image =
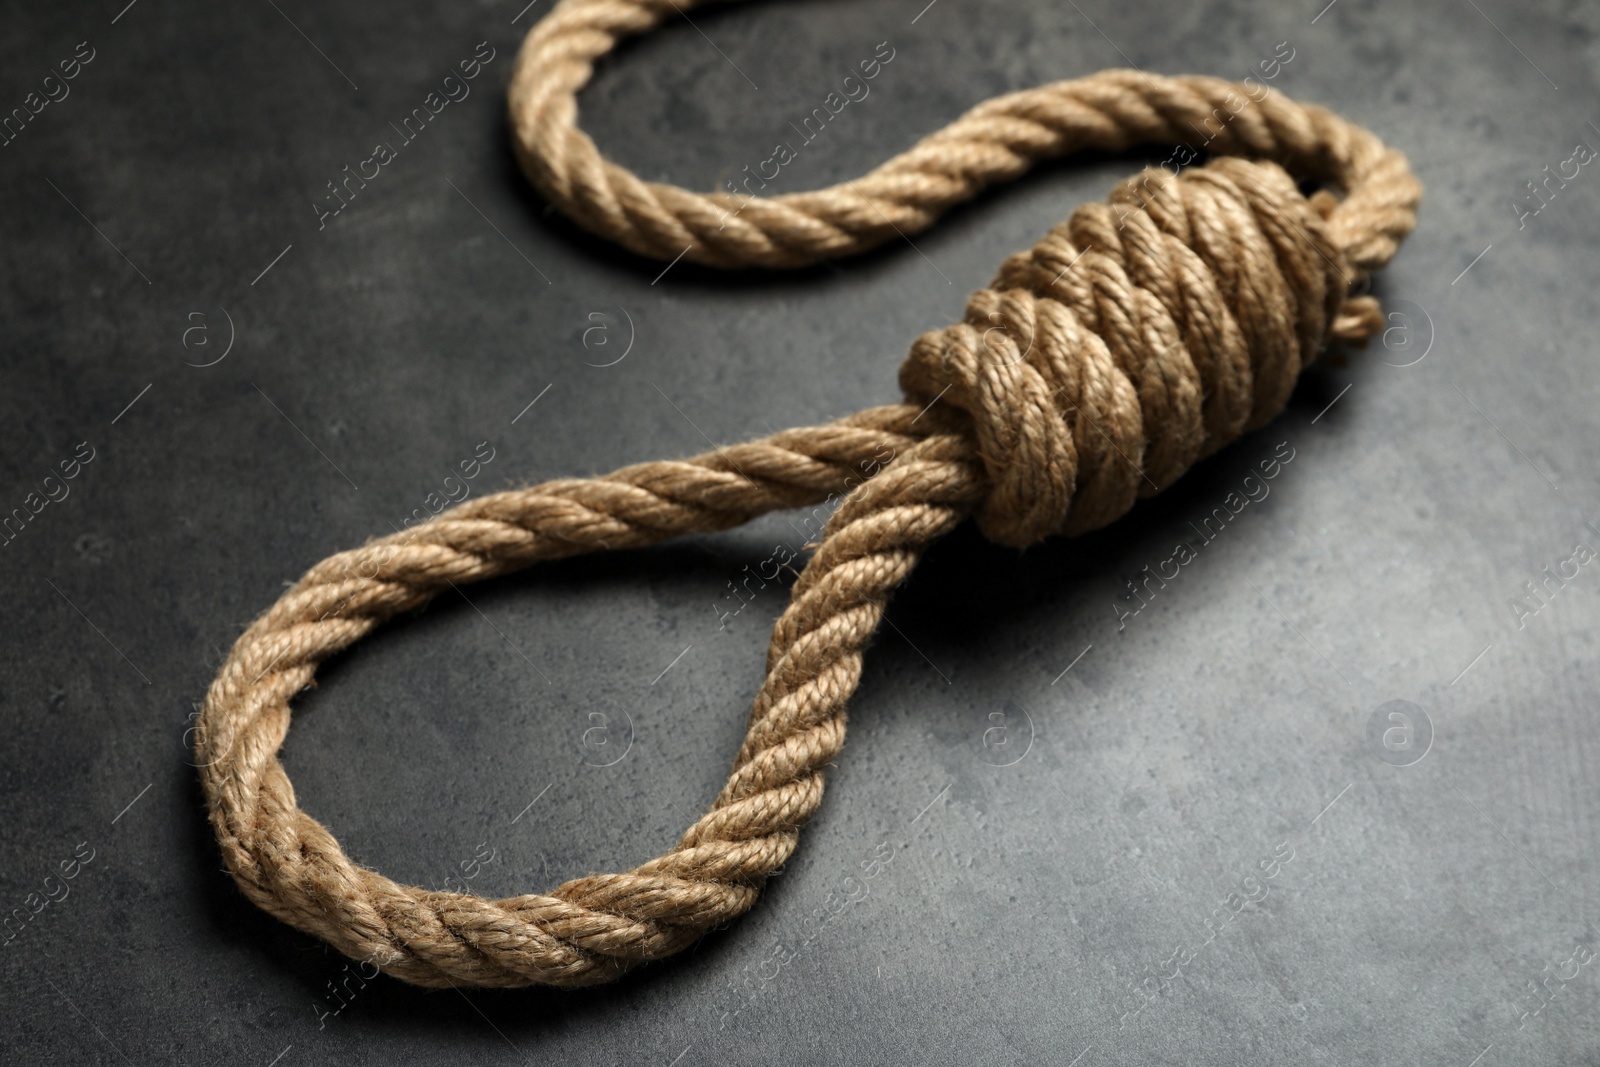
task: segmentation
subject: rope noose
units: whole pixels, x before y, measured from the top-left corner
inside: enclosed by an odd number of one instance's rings
[[[1146,143],[1180,143],[1225,116],[1206,149],[1216,158],[1178,173],[1147,169],[1004,263],[991,286],[971,296],[963,323],[918,338],[900,373],[907,401],[680,460],[641,463],[600,478],[561,480],[464,502],[427,523],[319,562],[241,635],[208,692],[195,744],[205,795],[225,865],[248,897],[269,913],[400,979],[424,986],[576,986],[609,981],[638,963],[672,954],[754,905],[764,880],[787,861],[823,794],[823,768],[843,746],[846,707],[891,591],[909,575],[926,546],[972,515],[989,538],[1013,547],[1106,525],[1206,455],[1280,412],[1299,373],[1335,338],[1360,343],[1383,324],[1375,300],[1348,294],[1390,259],[1413,225],[1421,190],[1400,153],[1327,110],[1221,80],[1112,71],[994,98],[856,181],[814,192],[755,199],[646,182],[603,158],[577,124],[576,98],[598,57],[691,4],[685,0],[564,0],[528,34],[509,91],[518,158],[540,192],[580,225],[646,256],[724,266],[790,267],[850,254],[928,226],[943,210],[1044,160],[1084,148],[1118,151]],[[765,675],[727,785],[669,852],[628,872],[576,878],[546,893],[495,900],[400,885],[349,860],[325,827],[300,810],[277,754],[289,727],[291,698],[310,684],[317,666],[388,619],[455,585],[509,573],[540,561],[735,527],[769,511],[817,504],[888,455],[895,457],[839,505],[773,631]],[[1295,180],[1323,186],[1309,200]]]

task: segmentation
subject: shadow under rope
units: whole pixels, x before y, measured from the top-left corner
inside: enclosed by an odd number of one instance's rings
[[[1272,423],[1233,442],[1196,464],[1158,495],[1138,501],[1129,513],[1106,527],[1071,538],[1057,538],[1023,552],[991,545],[970,522],[932,547],[910,581],[897,593],[890,613],[949,624],[951,654],[979,660],[995,645],[1009,643],[1008,629],[1023,625],[1028,616],[1045,610],[1067,590],[1103,576],[1131,573],[1150,560],[1129,547],[1135,536],[1169,530],[1179,535],[1192,534],[1185,522],[1217,504],[1226,493],[1237,490],[1272,436],[1303,428],[1294,416],[1315,417],[1341,392],[1331,370],[1319,363],[1302,374],[1283,413]],[[1334,422],[1338,404],[1321,421]],[[1358,367],[1362,356],[1356,355],[1351,367]]]
[[[1119,154],[1086,149],[1057,160],[1042,162],[1014,180],[985,189],[971,199],[948,208],[930,227],[904,238],[894,237],[866,251],[802,268],[716,268],[684,260],[672,265],[667,276],[675,290],[697,293],[758,293],[808,289],[831,283],[840,285],[845,268],[871,276],[904,258],[918,259],[918,248],[937,253],[989,230],[1009,200],[1026,202],[1052,188],[1064,191],[1057,209],[1011,253],[1031,246],[1082,204],[1100,201],[1116,183],[1160,162],[1170,154],[1169,148],[1151,146]],[[649,284],[662,275],[667,263],[641,255],[590,233],[569,219],[534,188],[518,165],[510,136],[497,121],[487,124],[500,144],[498,181],[523,210],[524,225],[588,266]],[[968,293],[960,285],[952,286],[951,322],[959,320]],[[983,268],[980,284],[986,284],[1001,265],[999,259]],[[770,190],[773,195],[813,190],[799,187]],[[859,178],[854,172],[842,175],[839,180]],[[1202,154],[1195,166],[1210,157]]]

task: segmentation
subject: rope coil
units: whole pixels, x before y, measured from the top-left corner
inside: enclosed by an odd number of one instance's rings
[[[562,480],[467,501],[423,525],[321,561],[241,635],[209,690],[196,734],[197,763],[224,863],[246,895],[269,913],[400,979],[423,986],[590,985],[677,951],[753,906],[765,879],[786,862],[823,793],[822,769],[843,747],[847,704],[888,598],[930,543],[972,516],[989,539],[1012,547],[1104,526],[1178,478],[1191,464],[1280,412],[1298,376],[1333,339],[1361,342],[1383,325],[1375,300],[1348,294],[1390,259],[1414,223],[1421,190],[1401,154],[1328,111],[1268,92],[1230,109],[1249,89],[1223,81],[1112,71],[992,99],[855,182],[809,193],[755,200],[646,182],[603,158],[577,124],[576,98],[599,56],[691,3],[671,0],[564,0],[528,34],[508,92],[519,161],[540,192],[583,227],[644,255],[724,266],[791,267],[858,252],[929,226],[942,211],[1042,160],[1087,147],[1119,152],[1138,144],[1178,142],[1221,107],[1231,116],[1207,148],[1218,157],[1177,174],[1157,167],[1120,184],[1104,203],[1085,205],[971,297],[962,323],[919,337],[900,371],[906,401],[684,459],[632,465],[600,478]],[[682,534],[729,529],[768,511],[816,504],[865,471],[877,472],[843,498],[774,629],[763,681],[727,785],[669,852],[628,872],[576,878],[547,893],[495,900],[401,885],[349,861],[326,828],[300,810],[277,754],[290,724],[290,698],[310,684],[317,666],[398,612],[421,606],[443,589],[583,552],[650,545]],[[1342,191],[1302,195],[1296,179]]]

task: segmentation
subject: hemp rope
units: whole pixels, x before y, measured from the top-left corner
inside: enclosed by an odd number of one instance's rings
[[[208,693],[194,745],[208,807],[226,866],[246,895],[267,912],[400,979],[423,986],[588,986],[677,951],[753,906],[766,877],[785,864],[823,794],[823,768],[843,747],[847,703],[891,591],[909,575],[927,545],[973,515],[988,538],[1011,547],[1106,525],[1222,445],[1277,415],[1298,376],[1333,338],[1360,343],[1383,326],[1375,299],[1347,294],[1390,259],[1413,225],[1421,190],[1400,153],[1332,113],[1270,92],[1232,109],[1250,90],[1222,80],[1110,71],[991,99],[857,181],[815,192],[752,200],[646,182],[603,158],[576,124],[576,94],[619,37],[643,32],[691,3],[669,0],[564,0],[528,34],[509,89],[518,158],[541,193],[581,225],[646,256],[726,266],[788,267],[854,253],[927,226],[945,209],[1044,160],[1074,151],[1184,142],[1220,108],[1226,119],[1206,149],[1218,158],[1180,172],[1147,169],[1004,263],[992,285],[970,297],[964,322],[920,337],[900,371],[906,401],[684,459],[636,464],[599,478],[559,480],[464,502],[421,526],[330,557],[313,567],[239,638]],[[773,631],[763,681],[727,785],[669,852],[628,872],[575,878],[548,893],[496,899],[403,886],[349,861],[327,829],[299,809],[278,753],[289,726],[291,698],[311,684],[317,666],[399,612],[420,607],[444,589],[584,552],[649,545],[683,534],[728,529],[769,511],[819,503],[889,450],[894,459],[842,500]],[[1339,189],[1302,196],[1295,179]]]

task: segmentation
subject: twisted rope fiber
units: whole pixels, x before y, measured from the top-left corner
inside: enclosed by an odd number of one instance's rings
[[[512,126],[523,166],[544,195],[586,228],[646,255],[726,266],[789,267],[853,253],[926,226],[944,209],[1053,155],[1184,140],[1221,106],[1232,116],[1207,147],[1218,157],[1176,175],[1157,167],[1117,185],[1106,202],[1083,206],[970,298],[963,322],[919,337],[900,371],[906,401],[681,460],[641,463],[598,478],[561,480],[465,502],[425,524],[321,561],[240,636],[208,693],[195,743],[210,814],[227,869],[262,909],[407,982],[428,986],[589,985],[677,951],[753,905],[765,879],[786,862],[823,793],[822,769],[842,748],[847,704],[888,598],[931,542],[972,516],[991,540],[1016,547],[1105,525],[1179,477],[1194,462],[1280,412],[1298,375],[1334,338],[1360,343],[1383,324],[1375,301],[1349,292],[1387,261],[1413,226],[1421,191],[1400,154],[1334,114],[1269,92],[1234,110],[1246,87],[1206,78],[1163,78],[1116,70],[990,100],[854,183],[810,193],[750,200],[648,183],[604,159],[576,125],[576,94],[617,38],[649,29],[676,10],[670,0],[563,0],[527,37],[510,89]],[[628,872],[575,878],[548,893],[496,899],[403,886],[349,861],[327,829],[299,809],[277,753],[289,728],[291,697],[310,685],[317,666],[391,617],[455,586],[583,552],[650,545],[683,534],[732,528],[768,511],[816,504],[869,473],[836,509],[773,631],[763,680],[727,785],[669,852]],[[1295,178],[1340,190],[1302,195]]]

